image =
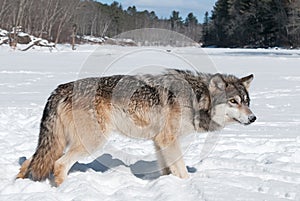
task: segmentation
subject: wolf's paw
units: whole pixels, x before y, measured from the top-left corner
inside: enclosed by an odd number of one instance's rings
[[[58,186],[63,183],[63,182],[65,179],[66,175],[64,173],[65,168],[64,165],[60,164],[55,164],[54,171],[54,181],[56,186]]]
[[[16,179],[24,179],[25,178],[25,174],[21,172],[19,172],[16,177]]]
[[[187,171],[185,170],[187,169],[182,169],[182,170],[176,167],[172,166],[170,168],[171,172],[173,175],[178,177],[182,179],[186,179],[189,178],[189,175]]]
[[[27,159],[29,160],[25,160],[22,165],[19,172],[16,177],[16,179],[23,179],[29,177],[27,176],[28,174],[28,168],[30,164],[31,160],[32,159]]]

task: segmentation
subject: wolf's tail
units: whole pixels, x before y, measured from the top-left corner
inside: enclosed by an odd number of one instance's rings
[[[59,86],[51,95],[48,99],[47,103],[44,109],[43,114],[41,121],[38,145],[34,154],[32,157],[31,161],[28,161],[27,164],[28,165],[24,164],[25,167],[22,166],[19,176],[23,170],[22,177],[25,178],[31,178],[32,180],[39,181],[44,180],[49,177],[54,168],[54,164],[56,160],[60,158],[63,154],[66,144],[66,140],[64,134],[62,122],[60,121],[58,107],[59,109],[59,105],[63,103],[65,99],[63,93],[60,93]]]

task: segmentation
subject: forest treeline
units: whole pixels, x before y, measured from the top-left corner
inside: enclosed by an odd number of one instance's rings
[[[205,15],[203,26],[203,41],[206,46],[233,47],[296,47],[300,47],[300,0],[218,0],[210,17],[208,11]]]
[[[12,31],[14,27],[22,27],[23,31],[35,36],[47,39],[56,43],[66,42],[70,42],[71,36],[76,34],[77,36],[90,35],[98,37],[112,37],[130,30],[145,28],[155,28],[166,29],[178,32],[188,37],[197,42],[201,42],[206,46],[229,47],[300,47],[300,0],[218,0],[213,8],[212,13],[206,12],[203,23],[199,22],[193,13],[189,13],[185,18],[182,18],[180,13],[175,10],[171,12],[169,17],[164,19],[159,18],[154,11],[138,11],[135,5],[124,9],[119,2],[114,2],[109,5],[90,0],[0,0],[0,28]]]
[[[41,37],[57,43],[62,42],[67,42],[71,40],[70,36],[75,33],[80,36],[87,35],[102,37],[106,36],[113,37],[126,31],[143,28],[156,28],[172,30],[183,34],[197,42],[201,41],[202,35],[201,25],[193,13],[189,13],[187,17],[183,19],[178,11],[173,11],[168,19],[162,19],[158,18],[154,11],[137,11],[136,7],[132,6],[124,9],[120,3],[114,2],[110,5],[90,0],[4,0],[0,0],[0,28],[12,30],[12,27],[22,27],[23,31],[38,37]]]

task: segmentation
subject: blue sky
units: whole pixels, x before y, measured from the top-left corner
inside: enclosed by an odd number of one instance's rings
[[[203,20],[205,11],[211,11],[214,5],[217,0],[117,0],[117,2],[121,3],[124,9],[126,9],[130,6],[135,5],[137,9],[137,10],[142,11],[144,10],[155,11],[156,15],[161,18],[169,18],[173,10],[179,11],[180,15],[184,20],[188,13],[192,12],[196,16],[201,23]],[[98,0],[99,2],[104,3],[110,4],[114,1],[112,0]]]

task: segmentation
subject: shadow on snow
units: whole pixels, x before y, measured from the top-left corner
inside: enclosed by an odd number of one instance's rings
[[[135,163],[130,165],[126,165],[124,162],[119,159],[115,159],[109,154],[103,154],[103,155],[99,157],[90,163],[84,164],[86,163],[81,163],[77,162],[73,165],[69,171],[69,173],[76,172],[85,172],[90,169],[91,169],[97,172],[101,172],[103,173],[110,169],[112,169],[116,167],[121,166],[129,167],[132,173],[132,174],[141,179],[146,180],[153,180],[159,178],[161,175],[157,161],[146,161],[142,160],[138,161]],[[198,170],[196,168],[187,166],[187,169],[189,173],[194,173]],[[19,163],[21,166],[26,159],[26,157],[20,157],[19,159]]]

